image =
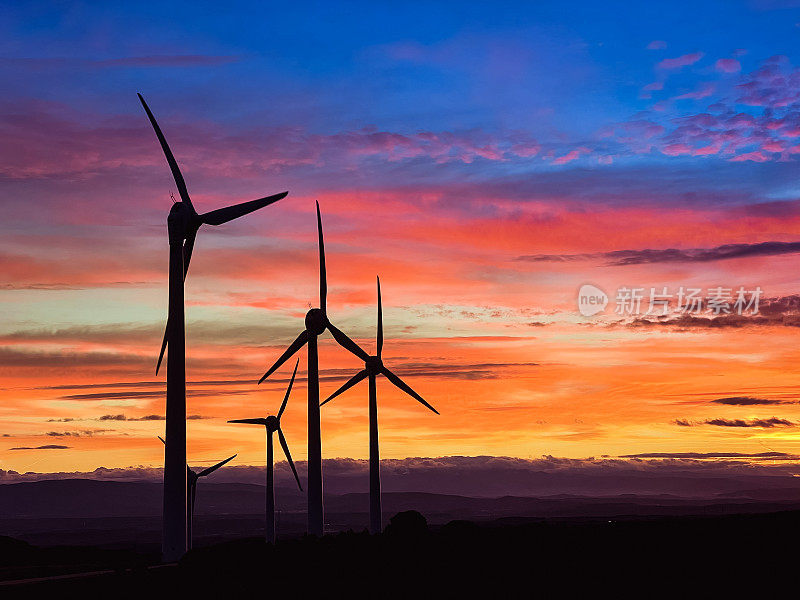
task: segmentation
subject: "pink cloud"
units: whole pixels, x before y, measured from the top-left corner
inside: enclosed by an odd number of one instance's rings
[[[715,67],[718,71],[725,73],[738,73],[741,69],[741,65],[739,60],[728,58],[716,60]]]
[[[669,156],[675,156],[692,154],[693,148],[687,144],[683,143],[673,143],[665,146],[662,150],[663,153]]]
[[[633,134],[634,124],[641,123],[642,113],[628,123],[631,134],[620,123],[602,129],[601,134],[627,146],[628,150],[635,153],[648,152],[655,149],[668,156],[701,156],[722,155],[729,160],[763,162],[769,160],[786,160],[793,153],[790,147],[800,135],[800,69],[793,66],[785,56],[776,56],[762,62],[758,68],[744,75],[740,84],[736,85],[737,97],[711,102],[703,111],[693,114],[678,112],[679,106],[675,101],[685,99],[700,100],[713,97],[716,92],[715,85],[710,82],[703,83],[694,91],[660,101],[651,107],[650,118],[662,121],[662,129],[649,141],[641,133]],[[765,110],[751,110],[740,105],[763,107]],[[722,62],[722,66],[733,67],[733,62]],[[667,113],[663,119],[657,116],[658,112]]]
[[[707,83],[700,86],[697,90],[677,96],[675,99],[677,100],[686,99],[702,99],[711,96],[715,89],[713,85]]]
[[[784,145],[780,142],[772,140],[767,142],[762,145],[761,149],[767,152],[782,152],[784,149]]]
[[[700,52],[696,52],[669,59],[665,59],[657,64],[657,68],[665,70],[680,69],[680,68],[694,64],[704,57],[704,53]]]
[[[580,158],[580,156],[591,153],[590,149],[584,147],[580,147],[567,153],[568,154],[555,158],[552,162],[552,164],[557,165],[561,165],[566,164]]]
[[[736,102],[752,106],[760,106],[772,108],[783,108],[796,103],[800,100],[800,76],[797,69],[793,69],[785,56],[778,55],[764,61],[758,69],[748,74],[745,82],[738,85],[737,89],[741,92]]]
[[[648,99],[652,98],[651,92],[661,90],[663,89],[663,82],[658,81],[645,85],[642,89],[639,98],[644,99]]]
[[[0,58],[0,65],[32,69],[91,68],[136,67],[198,67],[223,65],[239,61],[241,57],[233,55],[157,55],[135,56],[97,60],[61,57],[47,58]]]
[[[350,166],[370,157],[381,157],[391,162],[422,157],[437,163],[459,162],[468,164],[480,159],[499,161],[536,156],[541,147],[529,133],[520,131],[491,133],[476,129],[461,131],[423,131],[411,132],[383,131],[368,127],[319,135],[296,127],[265,129],[255,127],[250,131],[230,133],[213,124],[178,123],[167,121],[161,124],[189,179],[195,173],[251,178],[292,167],[332,165],[345,163]],[[154,149],[154,138],[145,121],[138,117],[122,116],[113,121],[99,121],[88,115],[68,113],[64,107],[33,103],[26,107],[8,105],[0,108],[0,134],[5,142],[0,150],[0,175],[15,180],[78,177],[85,180],[113,170],[163,167],[163,158]],[[213,155],[205,149],[213,144]]]
[[[721,150],[722,146],[722,142],[716,142],[716,143],[693,150],[693,155],[698,156],[705,156],[717,154]]]
[[[739,155],[729,159],[733,162],[753,161],[754,162],[765,162],[772,158],[768,156],[763,152],[759,150]]]
[[[667,43],[662,40],[653,40],[645,47],[649,50],[661,50],[667,48]]]

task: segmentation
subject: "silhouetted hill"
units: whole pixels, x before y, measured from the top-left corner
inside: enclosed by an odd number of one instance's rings
[[[196,598],[247,597],[266,594],[279,597],[370,598],[488,598],[609,596],[614,597],[776,597],[790,580],[794,558],[787,546],[800,526],[800,512],[706,518],[690,517],[613,520],[547,521],[519,524],[454,521],[437,528],[428,527],[423,516],[413,511],[394,517],[384,533],[376,536],[353,532],[283,541],[273,547],[254,537],[207,546],[192,551],[175,567],[147,568],[153,556],[109,553],[93,549],[25,547],[10,539],[5,545],[14,556],[22,550],[24,559],[3,573],[69,573],[81,565],[101,571],[85,578],[47,580],[0,588],[4,597],[36,597],[47,594],[68,597],[146,598],[171,596]]]

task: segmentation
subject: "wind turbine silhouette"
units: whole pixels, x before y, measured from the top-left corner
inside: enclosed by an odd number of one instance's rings
[[[191,550],[193,538],[193,519],[196,497],[196,492],[198,479],[209,475],[235,458],[239,454],[236,454],[218,463],[199,472],[196,472],[187,465],[186,466],[187,487],[189,491],[187,495],[187,548]],[[158,435],[158,439],[166,446],[165,439]]]
[[[244,423],[261,425],[266,428],[267,445],[266,456],[266,542],[275,543],[275,508],[273,462],[273,433],[278,432],[279,441],[299,487],[302,492],[302,487],[285,438],[280,425],[280,420],[286,408],[295,378],[299,362],[298,358],[294,371],[277,416],[270,415],[266,418],[243,419],[229,420],[228,423]]]
[[[377,281],[378,307],[377,312],[377,352],[375,356],[368,356],[365,360],[365,368],[354,376],[326,399],[321,405],[326,404],[367,377],[369,384],[369,431],[370,483],[370,533],[380,533],[382,529],[381,494],[380,487],[380,464],[378,438],[376,379],[378,374],[382,374],[392,383],[407,394],[438,415],[438,411],[426,401],[416,392],[382,363],[383,331],[382,304],[381,298],[380,281],[378,276]]]
[[[345,334],[331,323],[326,312],[327,284],[322,223],[318,201],[316,205],[320,272],[320,308],[310,308],[305,317],[305,329],[259,380],[259,384],[275,371],[287,360],[305,345],[308,345],[307,357],[308,433],[308,534],[321,536],[323,532],[324,519],[320,422],[318,350],[317,342],[318,338],[327,328],[339,345],[366,361],[370,357],[362,349]]]
[[[165,561],[177,561],[187,551],[187,482],[183,474],[186,464],[186,425],[184,282],[189,267],[196,235],[202,224],[219,225],[250,213],[286,197],[286,192],[200,214],[194,209],[182,174],[162,132],[143,97],[138,95],[164,152],[182,201],[173,203],[167,220],[169,237],[169,304],[167,324],[156,369],[157,374],[167,345],[171,348],[167,363],[166,440],[164,476],[163,529],[162,553]]]

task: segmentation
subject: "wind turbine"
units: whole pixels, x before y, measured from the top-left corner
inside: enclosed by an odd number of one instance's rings
[[[193,528],[193,519],[196,496],[197,482],[200,477],[205,477],[234,459],[239,454],[236,454],[218,463],[199,472],[196,472],[187,465],[186,466],[187,487],[189,491],[187,495],[187,544],[189,550],[192,546],[193,536],[192,532]],[[166,446],[164,438],[158,436],[162,443]]]
[[[277,431],[280,443],[289,464],[293,472],[299,488],[302,492],[302,487],[285,438],[280,425],[280,419],[287,405],[299,363],[298,359],[282,404],[277,415],[264,418],[230,420],[229,423],[244,423],[261,425],[266,428],[267,445],[266,456],[266,539],[267,543],[275,543],[275,508],[273,462],[273,434]]]
[[[377,278],[378,309],[377,314],[377,355],[365,358],[365,368],[354,376],[326,399],[322,404],[326,404],[345,391],[368,377],[369,387],[369,435],[370,477],[370,532],[374,534],[382,532],[381,494],[380,487],[380,461],[379,456],[378,433],[376,380],[377,374],[382,374],[397,387],[435,413],[439,414],[437,410],[427,402],[416,392],[383,364],[381,356],[383,344],[383,327],[381,295],[379,278]]]
[[[286,197],[286,192],[208,212],[201,215],[194,209],[182,174],[162,132],[143,97],[137,94],[157,136],[177,186],[182,201],[173,204],[167,220],[169,237],[169,304],[167,324],[156,369],[157,374],[168,342],[170,349],[167,365],[166,437],[164,476],[163,525],[162,555],[165,562],[177,561],[187,551],[187,482],[183,474],[186,464],[186,421],[184,282],[191,258],[196,235],[202,224],[219,225],[245,215]]]
[[[310,308],[305,317],[305,329],[259,380],[259,384],[263,381],[306,344],[308,345],[307,357],[308,433],[308,534],[322,536],[324,520],[320,421],[318,351],[317,342],[318,336],[328,329],[339,345],[366,361],[370,357],[358,345],[329,321],[326,310],[327,284],[322,223],[318,201],[316,207],[317,216],[320,271],[320,308]]]

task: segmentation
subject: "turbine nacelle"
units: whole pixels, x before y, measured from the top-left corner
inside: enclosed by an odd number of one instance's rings
[[[326,312],[319,308],[312,308],[307,313],[305,317],[305,328],[310,334],[318,336],[322,334],[329,324]]]
[[[171,240],[172,239],[184,240],[190,230],[199,226],[198,217],[194,211],[183,202],[177,202],[173,204],[168,217],[168,227]]]
[[[265,421],[265,425],[267,429],[270,433],[274,432],[278,430],[280,425],[278,417],[272,415],[267,417]]]
[[[168,219],[172,219],[179,215],[183,218],[191,219],[199,217],[190,205],[189,207],[185,202],[179,201],[173,203],[169,213]]]

